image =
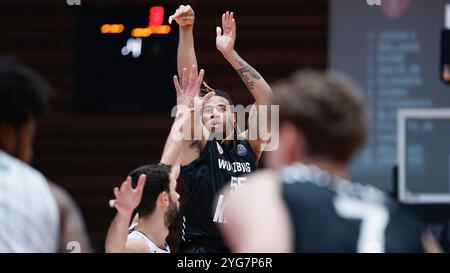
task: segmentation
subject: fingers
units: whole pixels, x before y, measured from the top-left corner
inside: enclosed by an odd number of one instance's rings
[[[188,83],[187,72],[187,68],[183,68],[182,70],[181,87],[181,88],[183,91],[186,90],[187,85]]]
[[[131,190],[132,189],[131,182],[131,177],[128,176],[126,180],[126,181],[123,182],[118,193],[119,197],[120,196],[123,194],[128,194]],[[116,197],[118,197],[117,195]]]
[[[141,197],[146,181],[146,175],[142,174],[139,178],[138,181],[137,186],[135,190],[135,192],[137,192]]]
[[[201,69],[199,74],[195,85],[195,89],[198,90],[200,89],[201,85],[203,82],[205,72],[204,69]]]
[[[217,27],[216,30],[217,37],[223,36],[222,35],[222,29],[219,27]]]
[[[120,190],[118,189],[120,188],[115,187],[114,190],[114,194],[116,198],[120,198],[121,194]]]
[[[225,29],[226,29],[227,24],[226,17],[227,17],[226,13],[223,13],[222,16],[222,28]]]
[[[174,19],[178,18],[178,17],[182,11],[183,9],[184,11],[184,7],[185,6],[181,5],[180,6],[175,12],[172,16],[169,17],[169,24],[171,24]]]
[[[192,9],[190,5],[186,5],[183,10],[182,14],[185,16],[188,14],[189,14],[190,10]]]
[[[124,181],[121,185],[119,190],[122,194],[125,190],[126,186],[126,181]]]
[[[228,11],[222,14],[222,25],[223,35],[235,34],[236,32],[235,22],[234,17],[234,12],[230,12]]]
[[[192,65],[189,80],[187,89],[192,91],[196,83],[196,80],[198,76],[197,67],[196,65]]]
[[[116,200],[109,200],[109,206],[112,208],[114,208],[117,202]]]
[[[174,85],[176,90],[177,94],[181,94],[187,92],[191,93],[194,91],[198,91],[200,88],[203,81],[205,71],[202,68],[199,75],[198,73],[197,66],[192,64],[191,71],[188,79],[187,74],[187,68],[183,68],[182,71],[182,76],[181,85],[180,87],[180,82],[178,77],[175,75],[173,78]]]
[[[180,86],[178,77],[176,75],[173,77],[174,83],[174,84],[176,91],[177,95],[182,93],[183,90],[181,88],[181,86]]]
[[[232,19],[231,30],[232,36],[234,36],[235,38],[237,30],[236,29],[236,24],[235,19]]]
[[[177,17],[179,14],[180,8],[178,8],[175,12],[174,14],[169,17],[169,24],[171,24],[176,17],[177,19]]]
[[[183,6],[185,5],[180,5],[180,6],[175,12],[173,15],[169,17],[169,24],[170,24],[175,20],[179,19],[179,18],[192,20],[193,18],[193,16],[186,16],[192,11],[192,7],[189,5]]]

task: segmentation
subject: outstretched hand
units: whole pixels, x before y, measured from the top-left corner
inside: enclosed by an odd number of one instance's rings
[[[119,189],[118,187],[114,188],[114,194],[117,199],[110,200],[109,203],[110,207],[115,208],[120,213],[124,215],[131,215],[136,208],[139,204],[141,200],[144,187],[146,180],[146,175],[141,175],[138,180],[137,187],[133,189],[131,181],[131,177],[127,177],[126,181],[123,182]]]
[[[201,85],[203,81],[205,70],[201,69],[199,74],[197,74],[197,67],[193,64],[189,78],[187,76],[187,68],[182,68],[181,83],[177,76],[174,76],[174,83],[177,95],[177,106],[183,105],[192,108],[194,105],[194,98],[199,96],[200,90]]]
[[[236,38],[236,23],[234,17],[234,12],[229,13],[228,11],[222,15],[222,28],[218,27],[216,29],[216,46],[219,51],[225,56],[230,54],[233,52]]]

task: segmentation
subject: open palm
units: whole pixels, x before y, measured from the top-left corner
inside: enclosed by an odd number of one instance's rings
[[[199,96],[201,84],[202,84],[204,76],[204,71],[205,70],[201,69],[199,75],[197,72],[197,67],[193,64],[189,78],[187,75],[187,68],[182,68],[181,82],[176,75],[174,78],[174,85],[176,90],[177,96],[177,105],[183,105],[192,108],[194,105],[194,98]]]
[[[114,194],[116,199],[110,201],[110,206],[116,209],[119,213],[130,215],[139,204],[142,198],[143,189],[146,181],[146,176],[142,174],[139,178],[138,183],[136,189],[132,189],[131,177],[127,177],[126,181],[122,183],[120,189],[116,187],[114,190]]]
[[[216,37],[216,46],[219,51],[225,55],[231,53],[234,49],[235,42],[236,38],[236,23],[234,17],[234,13],[227,12],[222,15],[222,28],[217,27],[216,32],[217,36]]]

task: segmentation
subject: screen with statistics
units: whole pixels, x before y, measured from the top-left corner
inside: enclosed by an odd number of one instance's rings
[[[357,156],[352,165],[351,172],[353,179],[362,183],[369,183],[390,191],[393,187],[393,170],[397,163],[396,145],[397,129],[396,120],[397,110],[403,108],[441,108],[450,107],[450,86],[443,81],[441,57],[441,38],[445,25],[445,7],[450,1],[443,0],[423,1],[397,0],[381,0],[379,5],[369,5],[367,1],[355,0],[331,0],[330,5],[330,19],[329,68],[344,73],[351,77],[362,89],[366,98],[369,114],[369,126],[370,136],[363,151]],[[440,183],[433,186],[437,190],[448,186],[442,176]],[[428,156],[433,156],[434,149],[426,152]],[[439,129],[441,125],[433,123]],[[432,134],[436,137],[440,134]]]
[[[443,114],[426,117],[415,115],[404,116],[402,123],[399,142],[401,146],[399,150],[400,155],[399,160],[400,164],[399,168],[400,174],[400,200],[409,203],[450,203],[450,137],[450,110],[442,111]]]

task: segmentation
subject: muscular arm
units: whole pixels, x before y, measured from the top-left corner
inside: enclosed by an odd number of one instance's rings
[[[193,25],[189,26],[183,27],[180,26],[179,31],[179,41],[177,55],[177,64],[178,74],[181,75],[182,67],[192,67],[194,64],[197,68],[197,61],[194,44],[193,31]]]
[[[216,47],[221,52],[224,57],[236,71],[254,98],[257,105],[268,104],[271,99],[273,94],[271,88],[259,73],[242,58],[239,55],[234,48],[235,44],[237,30],[233,12],[227,12],[222,15],[222,29],[217,27]]]
[[[161,163],[172,166],[172,174],[176,180],[179,175],[182,152],[189,144],[189,142],[184,140],[182,134],[183,127],[184,121],[181,115],[178,115],[175,119],[165,145],[161,159]]]
[[[193,33],[195,17],[195,13],[191,6],[187,5],[188,6],[181,5],[169,19],[170,24],[174,19],[179,25],[179,41],[177,55],[177,66],[178,74],[182,82],[186,80],[182,75],[190,75],[193,66],[195,66],[195,70],[197,70],[198,65],[196,56]],[[188,144],[183,146],[182,149],[180,161],[181,166],[185,166],[187,165],[199,157],[201,150],[204,145],[205,141],[188,141]],[[188,68],[184,72],[184,68]],[[177,91],[177,97],[179,94]]]
[[[129,222],[131,218],[131,214],[127,215],[118,213],[117,214],[112,222],[108,231],[105,248],[105,253],[145,253],[150,251],[146,245],[139,240],[135,239],[128,239],[128,234]]]
[[[221,52],[224,57],[236,71],[252,95],[255,100],[254,106],[249,116],[248,125],[249,123],[250,137],[248,131],[244,132],[243,136],[248,139],[252,148],[259,159],[262,153],[265,143],[267,143],[270,137],[270,126],[266,127],[269,135],[263,136],[260,132],[261,123],[260,125],[258,116],[262,114],[269,116],[267,111],[261,111],[259,106],[266,105],[268,108],[273,95],[271,88],[259,73],[243,59],[239,55],[234,48],[236,37],[236,24],[233,12],[227,12],[222,15],[222,28],[217,27],[216,47]]]
[[[179,25],[179,40],[177,54],[177,68],[179,77],[182,78],[182,68],[188,68],[188,72],[187,75],[190,75],[190,69],[194,64],[198,68],[197,61],[194,43],[193,30],[195,18],[195,13],[190,5],[181,5],[169,19],[170,25],[174,19]]]
[[[109,205],[118,211],[109,228],[105,244],[105,253],[112,253],[135,252],[146,252],[145,246],[144,246],[135,240],[128,240],[128,230],[133,211],[137,207],[141,200],[144,186],[146,181],[145,175],[141,175],[139,178],[136,189],[133,189],[131,183],[131,177],[127,177],[126,181],[122,183],[120,189],[116,187],[114,190],[114,194],[117,199],[110,200]]]
[[[200,156],[200,149],[201,149],[205,146],[209,136],[209,132],[205,127],[202,122],[201,116],[202,110],[206,103],[214,96],[214,91],[207,94],[202,98],[198,97],[205,72],[203,69],[197,74],[197,67],[193,64],[189,77],[187,77],[187,68],[182,68],[182,80],[180,81],[176,75],[174,78],[174,84],[177,94],[177,107],[178,111],[177,115],[182,114],[182,126],[174,129],[172,133],[182,134],[185,144],[177,150],[181,157],[180,161],[183,166],[188,164]],[[166,147],[170,148],[171,144],[174,140],[169,140],[170,142]]]
[[[245,85],[252,95],[255,100],[255,104],[259,105],[268,104],[273,95],[272,91],[269,85],[257,71],[244,60],[241,58],[237,52],[233,50],[230,54],[224,55],[224,57],[232,66],[236,71]]]
[[[125,214],[117,213],[115,217],[111,223],[107,234],[105,246],[105,253],[122,253],[126,252],[126,245],[127,241],[129,224],[131,219],[131,214]]]

